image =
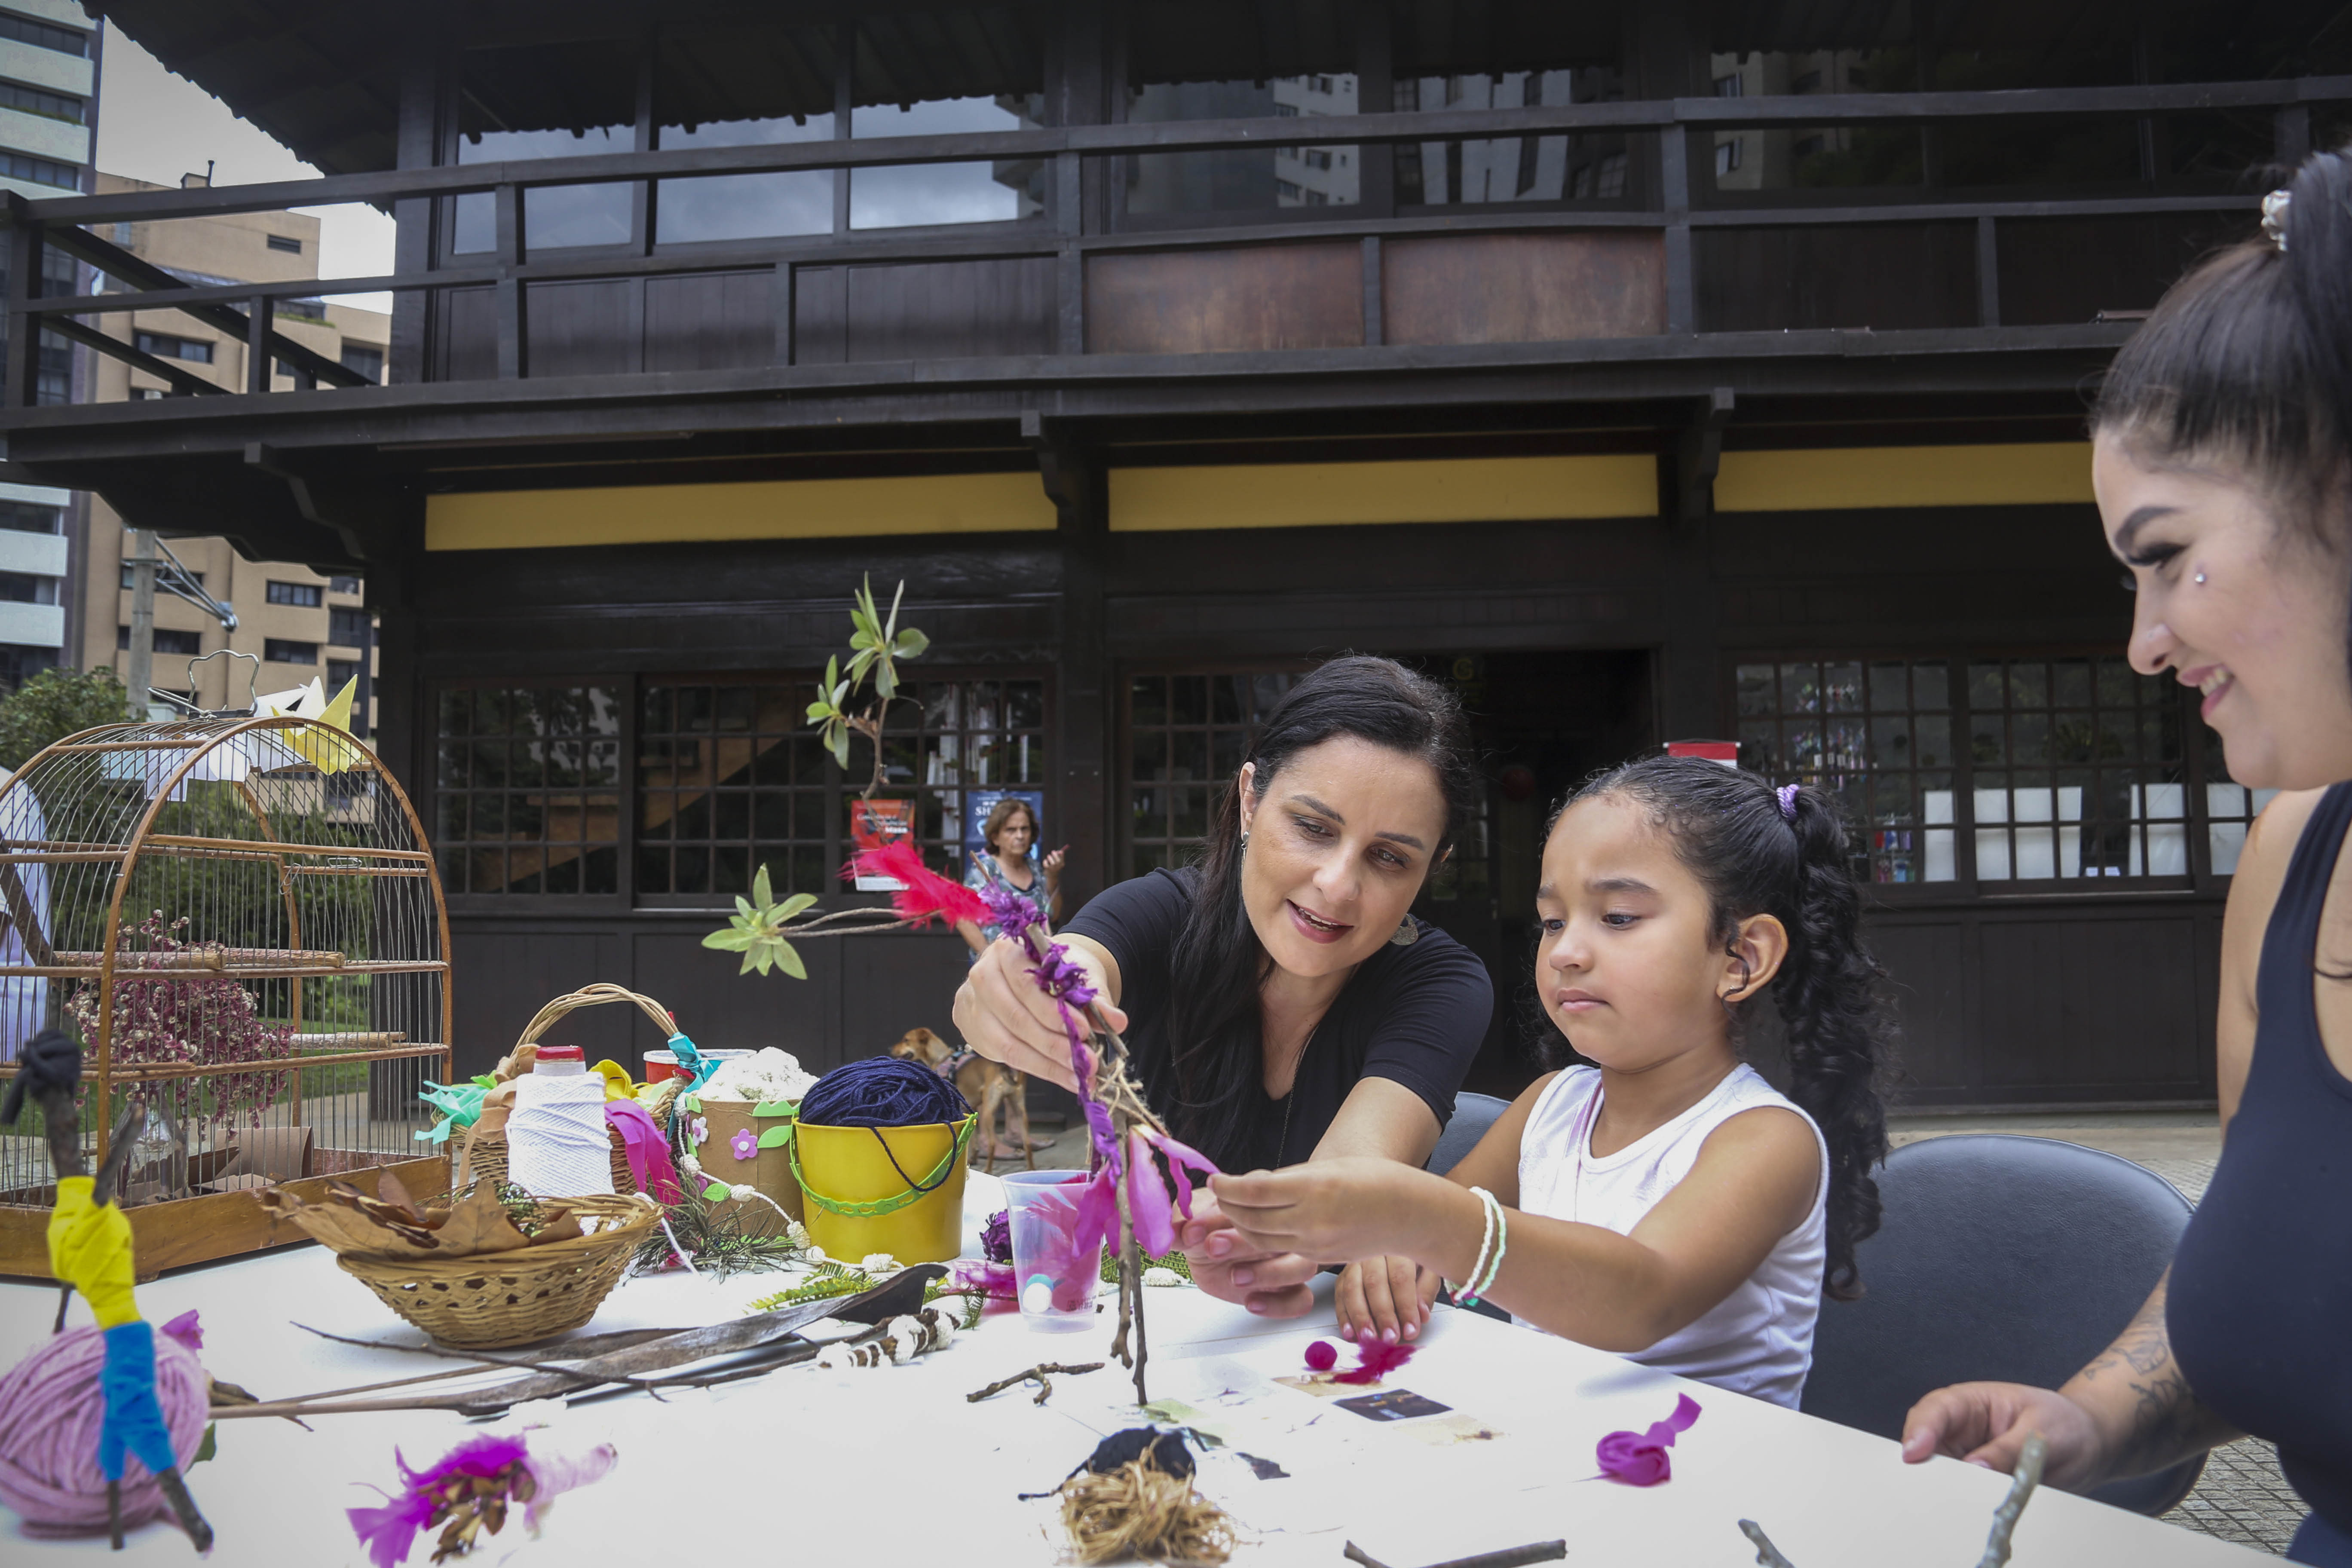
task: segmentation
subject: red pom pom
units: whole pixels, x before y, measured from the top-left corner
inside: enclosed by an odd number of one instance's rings
[[[1313,1371],[1319,1373],[1327,1372],[1336,1365],[1338,1355],[1337,1348],[1326,1341],[1318,1340],[1310,1343],[1305,1353],[1306,1364]]]

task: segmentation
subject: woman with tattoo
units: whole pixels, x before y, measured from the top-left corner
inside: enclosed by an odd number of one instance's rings
[[[2284,1472],[2311,1508],[2289,1555],[2303,1564],[2352,1564],[2352,858],[2340,854],[2351,820],[2352,700],[2347,620],[2352,617],[2352,148],[2315,156],[2264,204],[2263,237],[2211,258],[2177,285],[2116,361],[2095,413],[2094,486],[2111,547],[2128,567],[2137,595],[2130,657],[2142,672],[2169,671],[2203,692],[2202,716],[2222,737],[2231,778],[2256,789],[2281,790],[2249,836],[2231,889],[2224,929],[2218,1042],[2222,1157],[2167,1276],[2122,1337],[2060,1390],[1968,1383],[1929,1394],[1907,1415],[1903,1453],[1913,1463],[1941,1452],[2006,1471],[2035,1431],[2049,1442],[2048,1479],[2074,1489],[2163,1468],[2244,1432],[2276,1442]]]

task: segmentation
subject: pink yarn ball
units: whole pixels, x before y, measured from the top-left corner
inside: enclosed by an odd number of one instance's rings
[[[105,1358],[102,1331],[91,1326],[69,1331],[39,1345],[0,1379],[0,1499],[19,1515],[29,1535],[62,1535],[102,1531],[107,1525],[106,1483],[96,1457],[104,1412],[99,1380]],[[183,1469],[194,1459],[209,1420],[209,1381],[194,1352],[159,1331],[154,1336],[159,1402]],[[157,1517],[173,1518],[160,1486],[135,1456],[127,1457],[121,1487],[121,1514],[126,1530]]]
[[[1316,1373],[1328,1372],[1333,1368],[1338,1359],[1337,1348],[1327,1342],[1318,1340],[1310,1343],[1305,1352],[1306,1364]]]

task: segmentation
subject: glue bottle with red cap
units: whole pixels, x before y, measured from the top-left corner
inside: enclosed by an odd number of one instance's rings
[[[537,1048],[533,1068],[534,1076],[548,1078],[578,1077],[587,1072],[583,1048],[575,1046],[541,1046]]]

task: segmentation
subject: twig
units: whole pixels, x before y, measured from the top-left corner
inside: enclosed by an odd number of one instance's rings
[[[2039,1433],[2029,1437],[2021,1452],[2010,1491],[1995,1512],[1986,1548],[1978,1568],[2001,1568],[2010,1562],[2012,1533],[2028,1501],[2041,1480],[2046,1458],[2046,1442]]]
[[[977,1403],[1020,1384],[1034,1380],[1042,1384],[1033,1403],[1043,1405],[1051,1391],[1048,1374],[1077,1375],[1099,1370],[1107,1363],[1099,1363],[1067,1364],[1060,1363],[1041,1363],[1028,1370],[994,1382],[967,1395],[968,1403]]]
[[[1522,1568],[1528,1564],[1564,1559],[1567,1553],[1566,1540],[1560,1539],[1473,1555],[1430,1565],[1430,1568]],[[1367,1568],[1387,1568],[1350,1542],[1344,1546],[1343,1556]]]
[[[1751,1520],[1738,1521],[1739,1530],[1758,1550],[1757,1563],[1766,1568],[1793,1568],[1793,1566],[1771,1542],[1760,1526]]]
[[[2038,1433],[2027,1440],[2013,1475],[2011,1488],[1995,1512],[1986,1548],[1977,1568],[2005,1568],[2011,1558],[2011,1538],[2021,1513],[2041,1480],[2046,1456],[2046,1442]],[[1758,1549],[1757,1563],[1766,1568],[1794,1568],[1754,1521],[1738,1520],[1738,1529]]]
[[[195,1505],[178,1469],[173,1467],[164,1470],[157,1479],[199,1554],[208,1553],[214,1544],[215,1533]]]

